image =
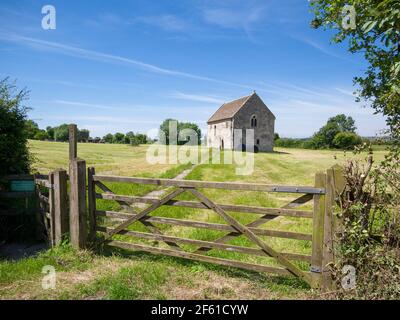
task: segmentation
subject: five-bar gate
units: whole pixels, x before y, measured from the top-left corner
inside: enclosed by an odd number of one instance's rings
[[[100,232],[104,234],[103,242],[109,245],[127,249],[131,249],[207,262],[257,271],[286,275],[293,275],[302,279],[314,287],[325,287],[330,285],[329,275],[325,267],[332,259],[332,227],[334,222],[332,213],[335,197],[335,179],[338,175],[340,168],[331,168],[325,173],[316,173],[314,186],[286,186],[249,183],[240,183],[162,179],[97,175],[93,168],[88,168],[88,187],[90,234]],[[302,195],[281,208],[273,208],[238,205],[219,204],[207,197],[202,190],[208,188],[230,190],[287,193],[292,193]],[[181,207],[212,210],[224,220],[225,224],[149,215],[162,206]],[[167,191],[160,199],[143,196],[116,195],[104,182],[112,182],[164,186]],[[222,231],[227,233],[213,241],[208,241],[179,237],[164,234],[156,224],[162,224]],[[313,233],[309,234],[260,228],[264,224],[279,216],[283,216],[313,219]],[[279,252],[266,243],[260,236],[277,237],[312,242],[312,254],[308,255],[283,252]],[[207,252],[213,249],[224,250],[252,255],[272,257],[279,263],[280,267],[271,266],[209,256]],[[100,199],[117,201],[124,211],[102,211],[96,209],[96,199]],[[131,237],[162,242],[168,246],[156,246],[116,240],[117,233]],[[259,218],[249,224],[243,224],[232,216],[229,212],[258,214]],[[117,226],[111,227],[97,225],[98,216],[113,218],[121,221]],[[245,236],[255,247],[233,245],[226,243],[237,236]],[[137,221],[147,228],[148,232],[133,231],[128,228]],[[310,262],[310,271],[304,271],[294,264],[295,260]],[[189,193],[199,201],[184,201],[175,199],[183,193]],[[313,211],[295,209],[313,199]],[[197,249],[189,251],[182,249],[181,244],[193,245]],[[131,206],[135,203],[143,203],[148,205],[140,210]],[[96,187],[102,192],[96,192]]]

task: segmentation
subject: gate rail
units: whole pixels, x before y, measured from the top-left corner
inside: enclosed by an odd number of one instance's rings
[[[329,282],[326,265],[332,257],[330,251],[332,244],[332,208],[335,198],[333,188],[338,169],[333,168],[324,173],[316,173],[314,186],[287,186],[251,183],[220,182],[166,179],[96,175],[94,168],[88,168],[88,187],[90,234],[95,235],[97,231],[104,234],[104,240],[108,245],[127,249],[131,249],[236,267],[262,272],[274,273],[282,275],[293,275],[302,279],[313,287],[327,286]],[[209,199],[201,190],[208,188],[230,190],[292,193],[303,195],[280,208],[271,208],[242,205],[218,204]],[[227,224],[214,223],[148,215],[161,206],[167,206],[214,210]],[[114,182],[153,185],[169,187],[161,199],[152,197],[119,195],[116,194],[102,182]],[[228,232],[213,241],[208,241],[165,235],[154,223],[222,231]],[[313,234],[266,229],[258,227],[279,216],[284,216],[313,219]],[[297,253],[279,252],[268,245],[259,236],[275,237],[312,242],[312,255],[306,255]],[[281,267],[257,264],[205,255],[211,249],[223,250],[253,255],[275,258]],[[169,248],[118,241],[112,237],[117,234],[121,234],[135,238],[164,242]],[[96,209],[96,199],[117,201],[124,211],[104,211]],[[261,215],[258,219],[246,225],[229,215],[226,211]],[[122,221],[117,227],[97,226],[96,217],[110,217]],[[259,248],[226,244],[229,240],[243,235]],[[150,232],[129,231],[128,227],[135,222],[141,222]],[[198,201],[184,201],[173,199],[185,192],[192,194]],[[292,262],[294,260],[310,262],[310,272],[302,270]],[[294,209],[312,200],[314,204],[313,211]],[[139,212],[130,205],[136,203],[142,203],[150,205]],[[191,252],[183,250],[179,244],[196,245],[197,249]],[[103,192],[96,193],[96,186]]]

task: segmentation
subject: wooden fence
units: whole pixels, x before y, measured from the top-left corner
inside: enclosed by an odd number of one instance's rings
[[[38,219],[43,221],[49,241],[53,245],[60,243],[65,235],[69,233],[71,244],[77,248],[86,248],[90,245],[98,244],[97,233],[103,233],[102,241],[111,246],[160,254],[258,271],[286,275],[293,275],[302,279],[313,287],[327,289],[332,285],[328,264],[334,261],[333,250],[333,237],[335,225],[333,210],[337,196],[344,187],[343,177],[339,167],[334,167],[323,173],[316,173],[314,186],[288,186],[263,184],[201,181],[96,175],[94,168],[88,168],[86,177],[86,161],[77,158],[76,125],[70,125],[69,174],[61,168],[46,175],[36,175],[29,178],[35,181],[37,197],[39,201]],[[297,198],[281,208],[273,208],[216,203],[204,194],[202,189],[212,189],[235,190],[274,193],[299,194]],[[179,207],[211,210],[224,220],[225,224],[149,215],[162,206]],[[160,199],[143,196],[117,195],[106,185],[107,182],[164,186],[168,192]],[[205,229],[226,232],[223,236],[211,241],[173,236],[164,234],[157,224]],[[260,228],[266,223],[279,216],[312,219],[312,234]],[[259,236],[274,237],[311,242],[311,255],[276,251]],[[228,259],[207,255],[213,249],[250,255],[274,258],[280,267]],[[96,199],[115,201],[122,207],[123,211],[105,211],[97,210]],[[135,238],[165,243],[163,247],[115,240],[116,235],[124,235]],[[248,224],[244,224],[227,212],[259,215],[259,218]],[[115,227],[98,226],[98,217],[106,217],[123,221]],[[228,244],[229,241],[243,235],[255,246],[251,247]],[[133,231],[128,228],[135,222],[141,222],[150,232]],[[183,193],[190,193],[197,201],[185,201],[175,199]],[[293,261],[301,261],[309,263],[310,267],[308,271],[302,269]],[[312,200],[313,210],[301,210],[297,208]],[[194,251],[183,250],[182,244],[196,246]],[[138,211],[131,205],[135,203],[144,204],[143,210]],[[69,198],[67,189],[69,180]],[[9,197],[18,195],[10,193]]]
[[[340,182],[338,168],[331,168],[325,173],[316,173],[314,186],[285,186],[250,183],[236,183],[127,177],[96,175],[94,168],[88,168],[89,235],[93,240],[97,231],[104,234],[103,242],[108,245],[127,249],[131,249],[207,262],[257,271],[286,275],[293,275],[302,279],[313,287],[328,287],[330,283],[330,274],[325,266],[334,259],[332,249],[333,207],[335,200],[335,191]],[[201,191],[208,188],[218,189],[300,194],[300,196],[281,208],[273,208],[215,203]],[[227,223],[223,224],[149,215],[162,206],[166,206],[213,210]],[[116,194],[102,182],[112,182],[164,186],[170,191],[160,199],[147,197],[120,195]],[[156,224],[162,224],[221,231],[225,231],[225,235],[213,241],[208,241],[165,235]],[[313,232],[309,234],[260,228],[264,224],[279,216],[313,219]],[[297,240],[311,241],[312,255],[283,252],[278,252],[260,238],[260,236],[275,237]],[[273,257],[281,267],[257,264],[205,255],[212,249],[223,250],[251,255]],[[115,240],[117,233],[130,237],[163,242],[167,247],[154,246]],[[124,211],[102,211],[96,209],[96,199],[111,200],[120,204]],[[227,212],[239,212],[243,214],[257,214],[261,217],[245,226]],[[229,240],[243,235],[257,247],[249,247],[227,244]],[[106,217],[123,221],[115,227],[97,226],[97,217]],[[128,227],[138,221],[147,228],[149,232],[132,231]],[[199,201],[182,201],[174,199],[185,192],[194,196]],[[310,271],[304,271],[294,264],[294,260],[310,262]],[[313,200],[313,211],[295,209],[295,208]],[[149,205],[138,212],[130,205],[136,203],[143,203]],[[197,249],[189,252],[184,250],[179,244],[195,245]],[[103,192],[97,194],[96,187]]]
[[[68,203],[68,199],[67,184],[68,176],[66,171],[62,169],[58,169],[49,173],[48,175],[40,174],[29,175],[25,174],[19,175],[10,175],[2,178],[2,180],[9,181],[22,181],[34,183],[34,190],[26,192],[22,191],[9,191],[0,193],[0,198],[24,199],[34,201],[37,208],[35,209],[37,238],[42,239],[46,239],[50,245],[55,245],[60,243],[65,235],[69,232]],[[19,215],[24,213],[11,209],[4,212],[0,212],[3,215]]]

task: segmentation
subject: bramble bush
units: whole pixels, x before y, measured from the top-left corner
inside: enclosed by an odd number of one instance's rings
[[[24,89],[18,90],[15,85],[10,83],[7,77],[0,81],[0,175],[28,173],[30,169],[31,158],[27,146],[27,131],[25,126],[28,108],[23,105],[23,101],[28,98],[28,92]]]
[[[400,182],[400,163],[399,158],[393,159],[390,153],[381,164],[373,166],[373,155],[371,151],[366,160],[349,160],[344,166],[345,188],[339,197],[340,211],[338,215],[339,227],[336,233],[336,262],[333,268],[333,274],[339,289],[341,280],[344,276],[341,271],[344,265],[352,265],[356,271],[356,287],[349,291],[342,289],[336,292],[336,297],[343,298],[372,299],[400,299],[400,196],[399,192]],[[364,148],[358,148],[355,152],[360,152]]]

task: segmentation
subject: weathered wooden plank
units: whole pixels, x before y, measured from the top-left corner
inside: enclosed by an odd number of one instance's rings
[[[323,264],[322,266],[324,234],[324,226],[325,204],[325,195],[314,195],[314,209],[313,228],[312,245],[311,272],[311,276],[313,284],[312,287],[319,288],[321,285]],[[321,172],[315,174],[315,187],[325,187],[326,179],[326,175]]]
[[[310,283],[310,277],[306,274],[300,269],[291,262],[276,251],[259,238],[258,238],[254,232],[230,216],[214,203],[203,194],[195,189],[188,189],[189,191],[207,206],[212,209],[221,216],[224,220],[257,245],[270,256],[276,258],[278,262],[284,266],[289,272],[298,277],[302,279],[308,283]]]
[[[49,189],[49,203],[48,201],[49,207],[49,223],[50,227],[49,232],[49,242],[51,246],[55,246],[55,202],[54,189]],[[48,183],[52,185],[54,184],[54,174],[52,171],[49,175],[49,178]]]
[[[67,173],[64,169],[60,169],[53,172],[54,178],[53,184],[54,184],[53,192],[54,200],[54,241],[56,245],[61,243],[66,234],[69,232],[68,194],[67,189]]]
[[[115,201],[125,210],[132,213],[136,213],[136,211],[131,207],[129,202],[128,202],[123,199],[120,200],[116,199]],[[161,234],[163,233],[158,229],[159,228],[150,222],[142,219],[143,220],[138,220],[145,226],[154,233]],[[107,186],[102,183],[98,181],[93,183],[98,186],[102,191],[106,192],[106,195],[115,196],[115,195]],[[179,246],[175,243],[171,242],[166,242],[166,244],[175,249],[180,250]],[[156,199],[157,201],[160,199]],[[154,203],[156,202],[151,202]]]
[[[196,221],[187,220],[162,217],[154,216],[146,216],[143,220],[150,221],[150,222],[188,227],[208,229],[222,231],[234,232],[238,235],[241,234],[237,230],[229,225]],[[312,235],[310,234],[301,233],[285,231],[270,230],[266,229],[254,228],[249,229],[258,235],[276,237],[298,240],[312,241]],[[122,212],[108,211],[101,211],[97,210],[95,215],[116,218],[124,220],[133,216],[132,214]]]
[[[148,252],[155,254],[161,254],[175,257],[217,264],[226,266],[240,268],[260,272],[264,272],[282,275],[291,275],[288,271],[282,268],[253,264],[237,261],[213,257],[180,251],[172,250],[171,249],[154,247],[143,245],[131,243],[127,243],[118,241],[112,241],[107,243],[107,245],[124,249],[132,250],[136,250]]]
[[[75,124],[70,124],[69,127],[69,157],[70,163],[73,159],[74,161],[77,157],[77,138],[78,140],[77,133],[77,125]]]
[[[282,207],[282,209],[288,209],[295,208],[304,204],[313,199],[313,194],[305,194],[294,200]]]
[[[184,188],[211,188],[231,190],[241,190],[256,191],[273,192],[296,193],[301,193],[320,194],[325,192],[324,189],[305,186],[288,186],[274,185],[251,183],[223,182],[200,181],[192,180],[161,179],[151,178],[125,177],[119,176],[94,175],[94,181],[123,182],[128,183],[145,184],[165,186],[172,186]]]
[[[328,169],[326,175],[326,188],[325,203],[324,226],[323,253],[322,264],[323,268],[322,279],[322,286],[323,290],[330,291],[333,287],[333,282],[331,277],[331,273],[328,265],[334,261],[334,250],[333,245],[334,243],[333,238],[334,234],[333,229],[334,220],[333,213],[333,208],[335,201],[334,169]]]
[[[86,162],[83,160],[75,159],[70,162],[70,232],[71,244],[76,248],[82,249],[86,247],[86,222],[87,224],[86,215]]]
[[[105,240],[109,239],[113,235],[124,229],[131,224],[138,220],[143,218],[150,213],[170,200],[171,200],[185,191],[184,189],[178,189],[165,196],[156,203],[153,204],[145,209],[139,213],[130,217],[118,226],[111,232],[106,235]]]
[[[312,218],[312,212],[310,211],[279,208],[273,208],[259,207],[239,205],[234,205],[218,204],[218,206],[227,211],[248,213],[261,214],[267,214],[279,216],[286,216],[308,218]],[[100,194],[96,192],[96,198],[101,199],[119,201],[123,201],[127,203],[147,203],[152,204],[156,203],[160,199],[147,197],[129,196],[118,195],[107,193]],[[185,201],[171,200],[163,205],[182,207],[201,209],[209,209],[205,205],[200,202],[190,201]]]
[[[95,213],[96,209],[95,185],[95,184],[93,180],[93,176],[95,173],[95,168],[93,167],[89,167],[88,170],[88,216],[89,214],[88,225],[89,229],[88,236],[88,240],[93,243],[96,237],[96,217]]]
[[[276,218],[276,216],[266,215],[248,224],[246,224],[246,227],[257,227],[275,218]],[[234,238],[239,237],[240,233],[235,232],[231,232],[215,240],[214,242],[219,243],[221,243],[229,241]],[[210,249],[206,247],[200,247],[194,252],[199,253],[203,253],[209,251]]]
[[[257,248],[244,247],[240,246],[220,243],[186,238],[149,233],[146,233],[124,229],[119,234],[127,235],[132,237],[144,239],[149,240],[165,241],[199,246],[206,247],[210,249],[216,249],[229,251],[252,255],[263,256],[268,256],[265,252]],[[301,261],[310,262],[311,256],[293,253],[287,253],[283,252],[282,254],[289,259]],[[100,232],[108,232],[112,230],[112,228],[99,226],[95,229]]]

